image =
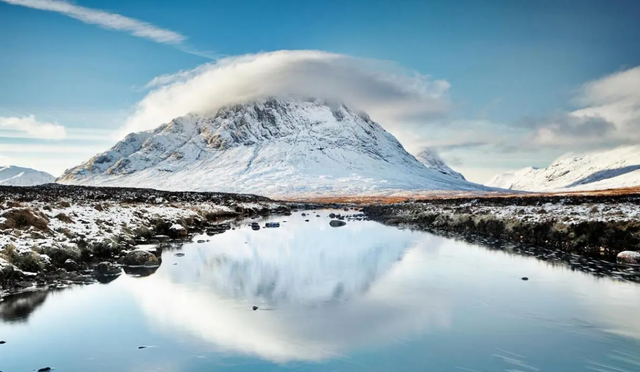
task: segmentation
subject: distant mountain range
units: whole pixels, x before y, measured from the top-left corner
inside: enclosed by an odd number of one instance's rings
[[[110,149],[67,171],[57,181],[69,184],[143,187],[172,190],[240,192],[274,196],[309,194],[351,195],[356,194],[386,194],[403,191],[446,190],[486,190],[486,187],[466,181],[460,174],[452,170],[434,153],[425,150],[417,159],[406,151],[397,139],[363,113],[357,112],[342,104],[334,104],[319,100],[270,99],[224,107],[211,115],[189,115],[177,118],[153,130],[131,134]]]
[[[29,168],[14,166],[0,166],[0,186],[31,186],[55,182],[55,177],[45,172],[39,171]]]
[[[563,191],[596,190],[640,186],[640,146],[627,146],[611,150],[595,152],[582,155],[565,156],[555,160],[548,168],[536,168],[530,167],[515,171],[507,172],[495,176],[486,184],[487,186],[514,190],[537,191]]]

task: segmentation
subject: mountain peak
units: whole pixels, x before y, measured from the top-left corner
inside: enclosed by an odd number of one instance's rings
[[[82,164],[65,172],[58,182],[80,184],[148,187],[178,190],[243,192],[270,195],[313,194],[355,194],[409,190],[479,189],[483,188],[434,167],[427,168],[406,151],[396,138],[364,114],[351,109],[344,104],[315,99],[298,100],[277,98],[268,99],[227,106],[210,115],[189,115],[177,118],[150,131],[131,134],[112,148]]]
[[[33,186],[43,184],[55,182],[55,177],[45,172],[39,171],[34,169],[10,165],[7,166],[0,166],[0,186]]]
[[[486,186],[529,191],[557,191],[594,190],[637,186],[640,185],[640,146],[635,145],[584,154],[576,154],[561,156],[546,168],[529,167],[496,175],[486,185]]]

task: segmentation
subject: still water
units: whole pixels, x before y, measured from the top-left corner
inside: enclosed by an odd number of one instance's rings
[[[596,371],[613,372],[640,371],[640,285],[596,277],[537,260],[422,233],[388,227],[372,222],[355,221],[337,229],[329,226],[328,210],[309,216],[270,217],[259,222],[284,221],[280,228],[253,230],[246,224],[220,235],[194,238],[194,242],[163,253],[162,267],[148,277],[122,276],[112,282],[31,295],[0,305],[0,341],[0,370],[6,372],[33,371],[47,366],[64,372],[239,371]]]

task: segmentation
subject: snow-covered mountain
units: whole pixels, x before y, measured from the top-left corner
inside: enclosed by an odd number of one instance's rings
[[[153,130],[130,134],[112,148],[65,172],[58,182],[73,184],[143,187],[173,190],[240,192],[276,196],[311,194],[347,195],[427,190],[481,190],[486,188],[453,175],[448,167],[439,161],[424,159],[427,167],[406,151],[397,139],[363,113],[358,113],[341,104],[330,104],[321,100],[287,100],[271,98],[266,100],[229,106],[212,115],[189,115],[177,118]]]
[[[39,171],[29,168],[14,166],[0,166],[0,186],[31,186],[49,183],[55,182],[55,177],[45,172]]]
[[[536,168],[530,167],[515,171],[507,172],[495,176],[485,185],[495,187],[515,190],[538,191],[550,191],[595,190],[628,187],[640,185],[640,146],[628,146],[614,149],[575,156],[565,156],[555,160],[548,168]]]
[[[458,179],[465,180],[464,176],[460,173],[455,171],[448,166],[441,158],[438,154],[429,148],[425,148],[416,155],[416,159],[422,163],[426,167],[430,169],[436,170],[443,174],[449,175],[453,177]]]

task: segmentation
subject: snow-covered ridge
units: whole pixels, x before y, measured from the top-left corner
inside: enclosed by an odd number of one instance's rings
[[[453,177],[458,179],[465,180],[464,176],[460,173],[455,171],[448,166],[437,153],[432,150],[428,148],[425,148],[416,155],[416,159],[420,161],[427,168],[436,170],[443,174],[449,175]]]
[[[45,172],[39,171],[29,168],[14,166],[0,166],[0,186],[33,186],[43,184],[55,182],[55,177]]]
[[[535,191],[595,190],[628,187],[640,185],[640,146],[627,146],[610,150],[591,153],[582,155],[564,156],[556,160],[547,168],[536,168],[530,167],[515,171],[507,172],[494,176],[485,186],[516,190]]]
[[[112,148],[82,164],[65,172],[58,182],[72,184],[146,187],[169,190],[240,192],[276,196],[325,194],[340,195],[363,194],[382,194],[397,191],[450,190],[484,190],[483,186],[468,182],[436,157],[424,157],[422,163],[406,151],[396,138],[370,119],[366,114],[356,112],[341,104],[333,104],[320,100],[287,100],[271,98],[263,101],[246,103],[225,107],[213,115],[189,115],[175,119],[154,130],[131,134]]]

